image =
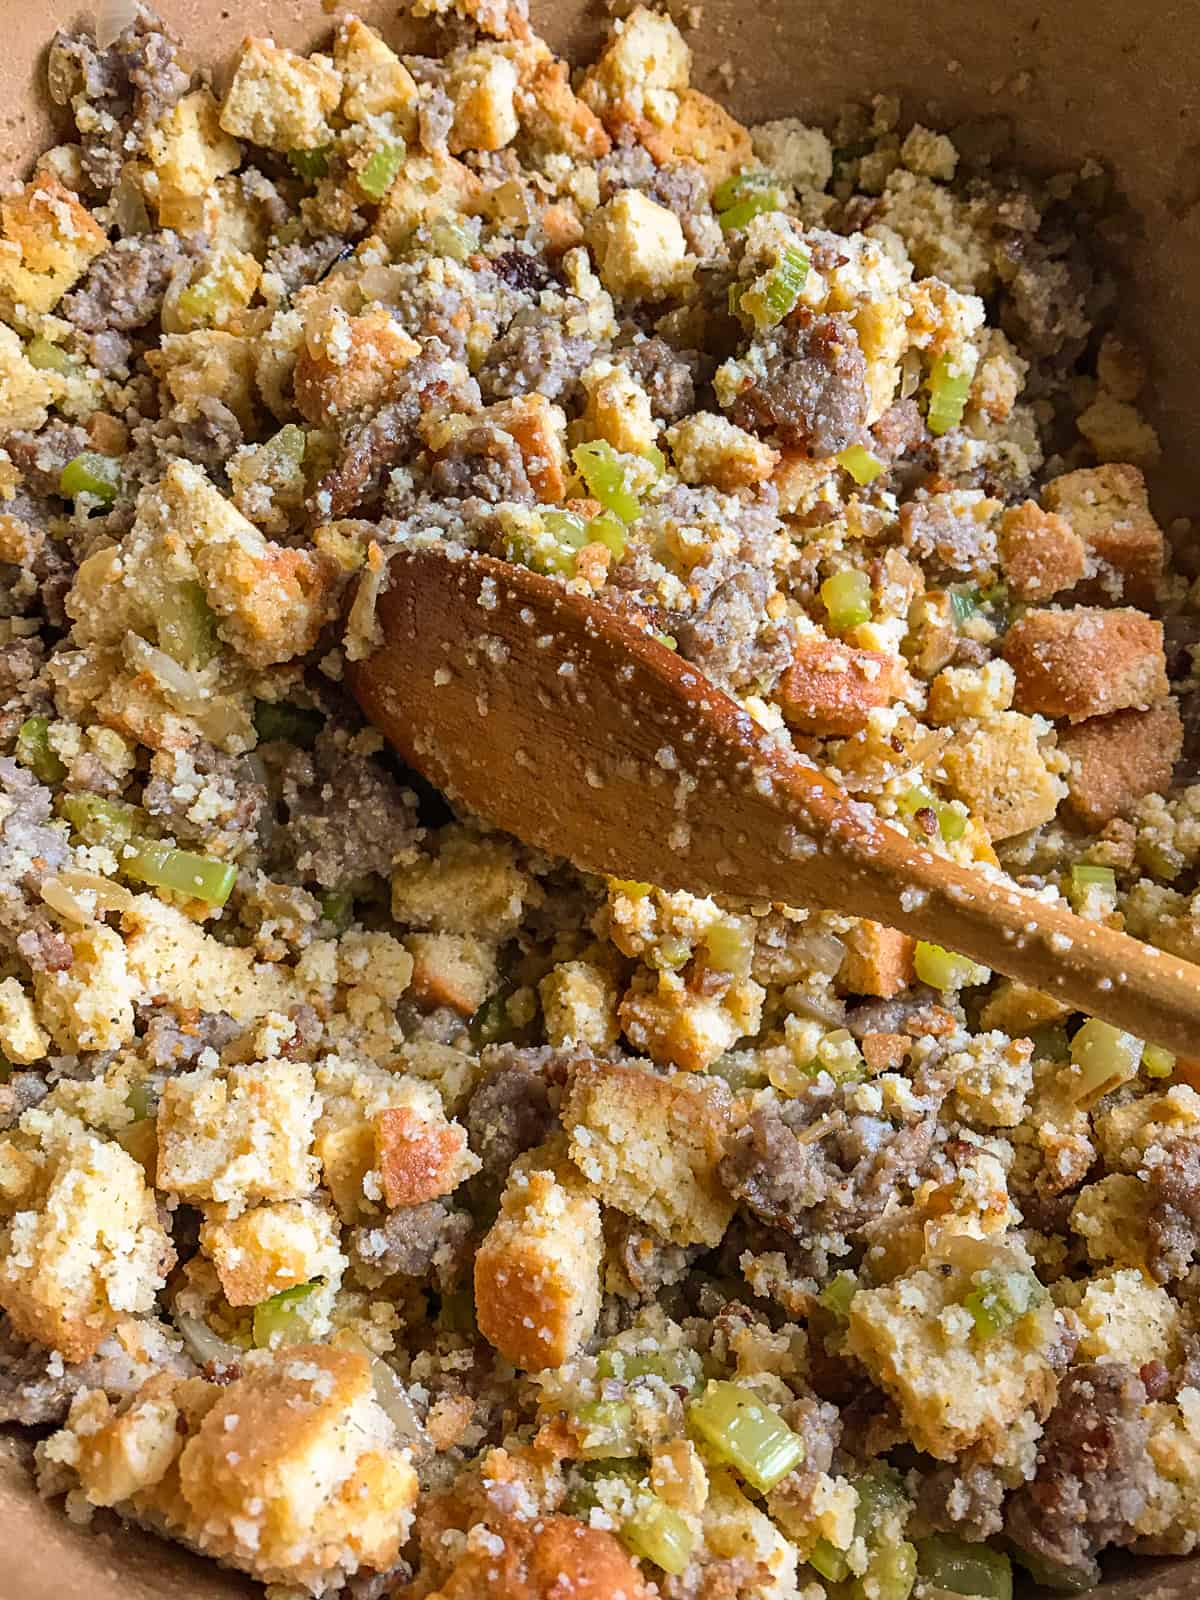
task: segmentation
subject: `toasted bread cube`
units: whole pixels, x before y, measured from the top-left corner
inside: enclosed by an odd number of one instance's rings
[[[341,103],[342,79],[329,61],[321,56],[303,57],[264,38],[248,37],[244,42],[221,110],[220,125],[225,132],[282,153],[313,149],[331,141],[332,133],[327,118]]]
[[[593,1333],[600,1310],[603,1239],[600,1208],[561,1150],[544,1146],[520,1158],[512,1167],[501,1201],[501,1211],[476,1255],[474,1279],[479,1330],[500,1353],[523,1371],[537,1371],[560,1365],[575,1354]]]
[[[1008,508],[1001,517],[997,536],[1000,561],[1006,579],[1014,594],[1026,601],[1045,600],[1062,590],[1073,588],[1084,576],[1086,569],[1086,552],[1083,540],[1064,516],[1041,510],[1033,500]]]
[[[218,179],[236,170],[241,160],[241,146],[220,127],[220,109],[210,90],[201,88],[182,97],[158,123],[147,137],[147,148],[154,176],[157,180],[159,201],[176,202],[205,196]]]
[[[1166,793],[1183,746],[1183,728],[1175,700],[1168,700],[1145,711],[1126,710],[1104,717],[1089,719],[1061,730],[1058,747],[1069,757],[1070,768],[1067,779],[1069,808],[1090,831],[1099,831],[1149,793]]]
[[[49,1052],[51,1044],[50,1037],[38,1022],[33,1000],[22,987],[18,979],[11,977],[0,980],[0,1051],[10,1062],[23,1065],[43,1059]]]
[[[1137,467],[1124,463],[1113,463],[1067,473],[1046,484],[1041,497],[1046,508],[1063,516],[1082,540],[1089,554],[1102,564],[1099,586],[1106,589],[1106,572],[1116,593],[1140,604],[1153,601],[1164,566],[1165,538],[1150,510],[1144,476]]]
[[[459,1528],[464,1520],[451,1492],[433,1498],[429,1518],[423,1501],[422,1580],[436,1581],[435,1600],[453,1600],[474,1595],[492,1600],[654,1600],[662,1593],[656,1585],[648,1585],[631,1557],[614,1533],[565,1514],[541,1512],[534,1517],[488,1507],[486,1522],[475,1522],[478,1533],[467,1539],[447,1537],[446,1527]],[[490,1471],[493,1458],[504,1454],[498,1450],[486,1459],[485,1470]],[[449,1500],[450,1523],[438,1500]]]
[[[388,1207],[415,1205],[449,1193],[480,1169],[480,1161],[468,1149],[465,1129],[457,1122],[446,1119],[439,1094],[432,1085],[408,1079],[398,1103],[391,1104],[376,1113],[374,1123],[376,1163],[381,1176],[385,1201]]]
[[[343,81],[342,113],[348,122],[359,123],[376,117],[391,116],[400,132],[407,138],[416,130],[418,87],[410,72],[377,32],[353,15],[343,21],[334,37],[333,59]]]
[[[346,1260],[340,1249],[337,1223],[327,1210],[309,1199],[256,1206],[231,1219],[209,1220],[200,1229],[200,1248],[214,1263],[224,1296],[231,1306],[255,1305],[277,1293],[318,1278],[337,1284],[345,1270]]]
[[[689,88],[680,92],[678,110],[670,124],[659,125],[651,121],[639,127],[642,142],[659,165],[682,161],[692,162],[704,172],[710,189],[753,163],[753,150],[750,132],[721,105],[698,91]]]
[[[179,1411],[170,1393],[176,1380],[165,1375],[147,1382],[124,1410],[113,1407],[103,1390],[87,1390],[72,1406],[69,1425],[78,1437],[76,1473],[89,1505],[111,1507],[152,1489],[162,1481],[181,1451],[184,1442]]]
[[[35,974],[34,985],[39,1020],[63,1051],[117,1050],[134,1038],[133,1002],[138,990],[129,970],[126,950],[119,933],[100,922],[74,931],[67,935],[72,951],[72,965],[63,971],[43,971]]]
[[[329,427],[356,412],[377,409],[394,383],[396,373],[410,362],[420,349],[387,311],[378,306],[352,318],[335,305],[327,304],[306,319],[304,341],[297,356],[294,374],[295,405],[301,416],[318,427]]]
[[[948,786],[975,814],[993,841],[1028,831],[1053,817],[1065,788],[1048,768],[1040,747],[1037,725],[1028,717],[1008,710],[985,720],[977,728],[959,731],[943,753],[942,762]]]
[[[675,214],[635,189],[624,189],[593,213],[586,229],[602,283],[613,295],[654,301],[682,291],[695,271],[695,259],[689,256],[681,224]]]
[[[359,1351],[325,1345],[292,1345],[264,1360],[255,1356],[242,1377],[221,1389],[178,1458],[178,1494],[170,1521],[200,1550],[266,1581],[318,1590],[361,1566],[387,1571],[394,1563],[411,1527],[419,1487],[406,1453],[397,1448],[394,1426],[375,1398],[368,1358]]]
[[[638,1218],[677,1244],[718,1244],[733,1214],[734,1202],[717,1177],[728,1121],[728,1098],[716,1084],[685,1073],[664,1077],[640,1067],[584,1061],[575,1069],[561,1115],[570,1138],[570,1155],[600,1200]]]
[[[731,492],[769,479],[780,461],[779,453],[756,436],[739,427],[721,414],[702,412],[685,418],[667,430],[666,437],[679,476],[689,484],[711,484],[722,491]]]
[[[454,824],[439,833],[437,854],[398,866],[392,877],[392,916],[402,924],[439,933],[482,934],[501,942],[519,926],[525,904],[537,894],[532,878],[517,866],[512,842],[498,835],[479,837]]]
[[[456,57],[450,71],[448,87],[454,106],[454,118],[448,142],[451,153],[457,155],[467,150],[498,151],[513,140],[520,127],[515,101],[518,85],[517,66],[501,46],[482,43]]]
[[[907,1434],[917,1448],[943,1461],[974,1447],[984,1460],[1003,1455],[1006,1435],[1029,1412],[1041,1420],[1053,1404],[1057,1383],[1048,1357],[1055,1339],[1054,1310],[1047,1297],[1009,1329],[986,1340],[975,1335],[973,1318],[962,1302],[973,1286],[971,1273],[959,1268],[947,1273],[918,1269],[881,1288],[861,1290],[850,1303],[848,1347],[878,1385],[896,1402]]]
[[[584,375],[583,379],[587,400],[581,423],[582,438],[608,440],[617,450],[643,454],[657,443],[658,425],[652,413],[650,396],[624,365],[613,366],[606,362],[596,362]]]
[[[1151,466],[1161,458],[1162,450],[1157,432],[1134,404],[1120,399],[1102,387],[1091,403],[1078,415],[1077,422],[1078,430],[1091,447],[1096,457],[1103,463],[1126,464],[1136,462]]]
[[[571,89],[568,65],[562,60],[544,59],[537,62],[519,86],[516,103],[521,123],[531,144],[549,152],[560,152],[579,160],[596,160],[610,152],[611,141],[598,117]]]
[[[175,1258],[170,1240],[158,1221],[155,1197],[138,1162],[115,1143],[82,1132],[59,1142],[39,1160],[23,1163],[17,1183],[5,1186],[6,1209],[12,1207],[0,1257],[0,1301],[18,1334],[62,1352],[68,1361],[84,1361],[124,1319],[149,1312]]]
[[[171,906],[148,894],[136,896],[134,904],[122,917],[126,960],[142,997],[169,994],[178,1006],[202,1011],[227,1012],[239,1022],[286,1010],[304,1000],[304,990],[278,965],[256,962],[252,949],[224,945]]]
[[[49,406],[62,391],[62,381],[56,374],[35,368],[26,358],[20,338],[10,327],[0,321],[0,435],[19,429],[37,430],[46,422]]]
[[[304,1063],[275,1060],[212,1071],[199,1070],[181,1074],[164,1083],[158,1114],[158,1187],[187,1199],[242,1205],[303,1198],[315,1184],[319,1172],[311,1151],[319,1102],[310,1068]]]
[[[1012,670],[1004,660],[994,659],[979,667],[946,667],[934,678],[929,691],[928,718],[936,725],[950,725],[969,718],[983,719],[1008,710],[1011,705],[1015,687],[1015,678]]]
[[[1180,1330],[1179,1309],[1169,1293],[1138,1270],[1127,1268],[1090,1281],[1075,1312],[1081,1331],[1078,1352],[1080,1361],[1121,1361],[1137,1369],[1153,1361],[1173,1366],[1177,1358]]]
[[[376,219],[375,233],[389,250],[402,249],[413,231],[423,223],[438,221],[457,215],[473,215],[479,206],[484,186],[477,175],[449,154],[438,151],[430,154],[409,153]]]
[[[838,975],[839,986],[849,993],[891,998],[912,982],[915,942],[910,936],[868,919],[858,919],[843,936],[847,950]]]
[[[805,636],[796,642],[791,662],[776,686],[775,697],[789,726],[803,732],[827,735],[850,735],[866,727],[871,710],[891,704],[906,688],[907,676],[902,658],[880,651],[860,649],[836,641]]]
[[[564,498],[568,471],[565,440],[566,420],[563,410],[541,394],[529,394],[511,398],[486,408],[477,419],[490,421],[511,435],[516,442],[530,483],[538,500],[545,502],[558,502]]]
[[[1122,1266],[1143,1266],[1146,1261],[1150,1203],[1149,1188],[1137,1177],[1130,1174],[1112,1173],[1085,1187],[1074,1204],[1071,1214],[1071,1229],[1084,1240],[1089,1260]]]
[[[1170,691],[1166,675],[1162,624],[1133,609],[1103,609],[1080,607],[1069,610],[1035,610],[1018,619],[1005,636],[1003,653],[1017,675],[1014,702],[1019,710],[1077,721],[1132,707],[1143,709],[1165,698]]]
[[[547,1038],[552,1045],[576,1044],[603,1050],[616,1042],[621,1030],[617,1016],[618,992],[613,976],[603,968],[584,960],[558,963],[540,982],[539,989]]]
[[[202,329],[190,332],[164,334],[156,348],[147,353],[147,365],[163,385],[172,401],[181,406],[217,397],[233,411],[246,434],[255,433],[256,400],[255,373],[257,356],[253,340],[223,330]]]
[[[1145,1095],[1101,1113],[1093,1119],[1096,1143],[1109,1171],[1138,1174],[1148,1152],[1179,1139],[1200,1141],[1200,1095],[1187,1084],[1176,1084],[1160,1094]]]
[[[413,960],[411,991],[416,1003],[428,1007],[448,1006],[466,1018],[473,1015],[492,991],[496,981],[496,946],[476,938],[456,934],[423,933],[410,935],[403,941]]]
[[[368,1069],[351,1058],[328,1057],[317,1075],[322,1099],[321,1114],[316,1127],[315,1151],[322,1165],[322,1177],[344,1222],[354,1222],[380,1211],[384,1198],[389,1140],[387,1112],[402,1109],[408,1124],[429,1135],[435,1154],[440,1136],[449,1130],[457,1156],[449,1149],[449,1157],[457,1166],[456,1182],[474,1172],[477,1163],[460,1142],[458,1125],[446,1122],[439,1093],[433,1084],[398,1070]],[[395,1178],[404,1179],[403,1164],[398,1162]],[[453,1058],[457,1053],[443,1047],[441,1054]]]
[[[742,1037],[756,1032],[761,1020],[765,990],[751,979],[738,979],[720,997],[693,992],[675,973],[662,972],[650,986],[631,985],[620,1005],[618,1014],[624,1033],[633,1047],[649,1056],[656,1064],[676,1067],[700,1073]]]
[[[72,190],[43,174],[0,201],[0,301],[33,314],[51,311],[65,292],[82,276],[92,259],[108,247],[106,234]]]
[[[687,88],[691,65],[691,52],[672,18],[639,5],[615,30],[605,50],[585,75],[581,90],[584,100],[598,113],[612,132],[624,122],[653,119],[661,123],[673,121],[679,93]]]

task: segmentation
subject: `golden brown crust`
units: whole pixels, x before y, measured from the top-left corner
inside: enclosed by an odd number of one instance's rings
[[[637,126],[637,134],[658,165],[687,160],[699,166],[713,187],[752,163],[753,150],[749,131],[716,102],[690,87],[680,94],[678,115],[670,126],[664,128],[645,121]]]
[[[297,358],[294,378],[296,406],[302,416],[317,427],[329,427],[352,412],[379,407],[399,370],[409,362],[420,348],[385,310],[377,308],[350,319],[341,319],[349,347],[335,361],[326,342],[306,338]]]
[[[1004,655],[1016,674],[1015,704],[1019,710],[1077,721],[1131,707],[1144,708],[1168,696],[1162,624],[1137,610],[1078,607],[1071,610],[1035,610],[1016,621],[1005,636]]]
[[[1127,710],[1075,724],[1060,731],[1059,745],[1071,762],[1067,778],[1069,807],[1088,829],[1097,832],[1147,794],[1165,792],[1170,785],[1173,769],[1182,751],[1183,729],[1175,700],[1168,700],[1145,711]]]
[[[1043,510],[1031,499],[1020,506],[1007,508],[1001,519],[998,532],[998,549],[1005,576],[1013,592],[1025,601],[1045,600],[1062,590],[1072,588],[1085,575],[1086,557],[1084,542],[1063,517]]]
[[[1145,480],[1140,469],[1127,463],[1108,463],[1095,468],[1081,469],[1052,480],[1043,490],[1042,501],[1048,510],[1062,514],[1082,540],[1094,562],[1101,562],[1101,571],[1076,592],[1099,599],[1112,597],[1113,591],[1140,605],[1153,602],[1165,562],[1165,538],[1150,510]]]
[[[611,140],[599,118],[571,89],[566,62],[547,59],[538,62],[518,92],[517,101],[518,111],[525,130],[535,143],[554,150],[561,150],[577,159],[598,160],[611,150]]]
[[[846,954],[839,973],[839,981],[849,992],[887,998],[893,997],[912,981],[915,942],[910,936],[864,918],[845,934]]]
[[[376,1143],[385,1199],[389,1208],[420,1203],[451,1192],[460,1180],[466,1143],[466,1132],[460,1125],[425,1118],[409,1105],[384,1108],[375,1119]]]
[[[827,735],[851,735],[866,726],[870,710],[890,704],[902,690],[906,676],[901,659],[879,651],[861,649],[830,640],[804,638],[795,645],[792,661],[777,686],[776,696],[788,724],[799,731]]]
[[[399,1600],[478,1600],[485,1595],[491,1600],[614,1600],[650,1600],[653,1591],[647,1588],[635,1564],[612,1533],[590,1527],[575,1518],[557,1513],[530,1519],[493,1515],[479,1531],[432,1590],[418,1584],[400,1592]]]

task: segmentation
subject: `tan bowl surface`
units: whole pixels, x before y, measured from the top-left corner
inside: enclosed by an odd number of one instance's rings
[[[856,0],[703,0],[703,26],[687,35],[698,60],[694,79],[748,121],[788,114],[820,122],[845,101],[877,92],[900,93],[906,116],[944,127],[997,112],[1013,119],[1022,160],[1047,171],[1097,157],[1113,172],[1120,195],[1133,208],[1135,245],[1120,260],[1123,326],[1150,357],[1151,377],[1145,409],[1160,430],[1166,459],[1151,479],[1160,520],[1200,513],[1196,482],[1200,451],[1200,6],[1192,0]],[[42,1505],[28,1484],[21,1441],[0,1439],[0,1600],[227,1600],[262,1592],[257,1587],[142,1534],[108,1525],[99,1537],[68,1524],[59,1507]],[[348,8],[309,0],[159,0],[159,9],[181,33],[193,64],[213,67],[219,85],[231,51],[246,32],[269,33],[281,44],[306,47],[325,37],[338,16],[353,9],[404,48],[418,37],[390,3],[373,0]],[[0,172],[21,172],[55,134],[40,87],[45,50],[55,25],[73,25],[85,13],[65,0],[0,0],[7,45],[0,63]],[[1106,1600],[1200,1600],[1199,1558],[1173,1563],[1122,1563],[1098,1592]],[[552,46],[575,59],[588,59],[602,36],[606,16],[597,0],[533,0],[533,20]]]

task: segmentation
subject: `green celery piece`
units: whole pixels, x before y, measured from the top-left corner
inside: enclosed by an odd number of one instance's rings
[[[596,542],[605,546],[612,554],[614,560],[618,560],[623,556],[627,543],[628,536],[625,526],[613,512],[606,512],[589,520],[586,528],[587,542]]]
[[[749,306],[759,327],[767,327],[778,323],[788,316],[795,307],[806,284],[811,264],[809,256],[800,246],[787,246],[776,265],[768,274],[761,290],[751,292]],[[760,304],[764,316],[756,314]]]
[[[640,502],[635,492],[629,487],[624,470],[613,446],[603,439],[577,445],[572,452],[574,464],[587,485],[589,492],[604,508],[626,523],[635,520],[640,513]]]
[[[161,596],[155,612],[155,623],[159,646],[182,666],[192,669],[201,669],[211,661],[219,649],[215,615],[209,605],[203,588],[196,580],[183,580],[174,584]]]
[[[131,1085],[126,1097],[126,1105],[133,1114],[135,1123],[147,1120],[154,1114],[154,1101],[148,1086],[144,1081],[137,1081]]]
[[[937,436],[943,435],[961,422],[974,376],[975,360],[964,366],[959,364],[946,352],[935,360],[929,379],[929,405],[926,419],[930,432]]]
[[[158,840],[132,840],[120,855],[120,865],[126,875],[153,887],[169,889],[219,906],[225,904],[236,880],[236,865],[166,845]]]
[[[714,187],[712,198],[713,210],[719,212],[755,194],[776,188],[776,179],[764,169],[736,174],[725,179]]]
[[[1113,1089],[1136,1078],[1141,1060],[1142,1042],[1133,1035],[1096,1018],[1089,1018],[1072,1036],[1069,1054],[1079,1077],[1072,1090],[1076,1104],[1090,1104]]]
[[[1094,1589],[1100,1580],[1099,1564],[1093,1560],[1081,1568],[1067,1567],[1014,1545],[1012,1549],[1013,1559],[1028,1572],[1033,1581],[1040,1587],[1067,1594],[1084,1594]]]
[[[808,1562],[819,1575],[831,1582],[839,1583],[846,1579],[850,1571],[845,1553],[821,1536],[817,1541],[809,1555]]]
[[[311,748],[325,721],[321,713],[313,709],[294,706],[286,702],[272,702],[256,699],[253,720],[259,740],[265,743],[281,741],[304,748]]]
[[[657,1354],[627,1354],[619,1350],[604,1349],[597,1358],[596,1376],[601,1380],[615,1379],[630,1383],[645,1377],[658,1378],[673,1388],[682,1387],[694,1392],[701,1380],[701,1360],[691,1349],[679,1349]]]
[[[907,1600],[912,1593],[917,1577],[917,1548],[909,1541],[881,1544],[873,1553],[867,1572],[855,1578],[851,1586],[851,1600]]]
[[[860,486],[869,485],[884,469],[884,464],[863,446],[858,444],[849,446],[840,452],[836,458],[839,464],[853,479]]]
[[[928,941],[918,941],[915,949],[914,964],[917,976],[931,987],[944,991],[975,985],[985,980],[987,970],[969,959]]]
[[[401,139],[383,145],[374,151],[357,175],[359,188],[370,198],[377,201],[383,199],[390,189],[405,159],[406,149]]]
[[[253,1314],[253,1343],[256,1348],[269,1348],[275,1345],[305,1342],[311,1335],[309,1319],[304,1313],[313,1294],[321,1285],[321,1280],[315,1279],[285,1290],[256,1305]]]
[[[938,816],[939,830],[943,841],[950,843],[955,842],[962,837],[966,830],[967,820],[961,813],[948,803],[940,802],[935,807]]]
[[[69,376],[75,369],[75,363],[69,355],[58,346],[42,336],[38,336],[30,340],[25,353],[30,364],[39,370],[51,370],[63,376]]]
[[[761,1493],[767,1493],[805,1458],[804,1442],[754,1392],[727,1381],[714,1381],[688,1407],[688,1422],[713,1453]]]
[[[59,492],[65,499],[87,494],[106,506],[112,505],[118,491],[121,469],[118,459],[93,451],[84,451],[67,462],[60,473]]]
[[[973,1275],[974,1286],[964,1298],[963,1304],[974,1320],[976,1332],[986,1340],[1006,1331],[1044,1300],[1044,1289],[1031,1273],[983,1269]]]
[[[855,1275],[847,1271],[838,1273],[819,1295],[819,1302],[839,1320],[843,1322],[848,1319],[850,1304],[859,1287]]]
[[[696,1535],[683,1517],[656,1496],[649,1496],[641,1500],[634,1512],[623,1524],[620,1531],[620,1539],[633,1554],[651,1562],[669,1574],[679,1575],[688,1567]]]
[[[441,219],[430,224],[429,234],[432,253],[461,262],[465,261],[476,249],[477,242],[473,234],[460,223],[447,219]]]
[[[841,632],[870,620],[872,614],[870,581],[866,573],[853,569],[844,569],[824,581],[820,588],[821,599],[827,609],[830,625],[836,631]]]
[[[86,844],[103,844],[112,847],[125,843],[132,837],[138,822],[145,817],[138,808],[91,793],[78,793],[62,796],[59,809]]]
[[[717,220],[723,232],[741,231],[758,215],[782,209],[786,198],[778,188],[758,192],[718,213]]]
[[[634,1408],[628,1401],[608,1400],[597,1400],[581,1403],[572,1415],[582,1459],[588,1460],[603,1457],[631,1457],[638,1452],[633,1432]]]
[[[326,145],[307,149],[294,149],[288,153],[288,162],[297,175],[306,181],[313,182],[328,175],[330,146]]]
[[[354,894],[350,888],[339,888],[327,891],[319,897],[322,919],[332,924],[341,931],[351,922],[353,912]]]
[[[960,627],[971,617],[977,614],[980,608],[980,599],[978,590],[967,590],[959,588],[949,590],[952,615],[955,623]]]
[[[1145,1044],[1142,1054],[1142,1069],[1146,1076],[1152,1078],[1167,1078],[1173,1075],[1177,1058],[1172,1052],[1153,1044]]]
[[[935,1534],[916,1542],[918,1575],[927,1583],[972,1600],[1012,1600],[1012,1572],[1009,1557],[980,1543],[970,1543],[952,1534]]]
[[[61,782],[66,774],[66,767],[51,746],[49,740],[50,718],[43,716],[32,716],[23,721],[18,730],[14,753],[18,762],[30,770],[38,781],[47,785],[53,785]]]

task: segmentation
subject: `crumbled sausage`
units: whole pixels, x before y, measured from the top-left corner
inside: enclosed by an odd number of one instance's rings
[[[735,399],[731,411],[733,421],[753,432],[777,434],[785,445],[805,449],[813,457],[828,457],[860,439],[866,422],[869,401],[865,362],[854,327],[845,316],[795,316],[766,341],[763,352],[764,376],[751,378]]]

